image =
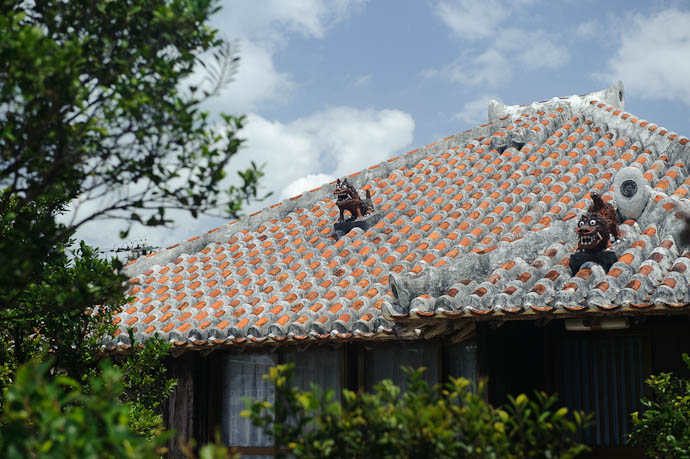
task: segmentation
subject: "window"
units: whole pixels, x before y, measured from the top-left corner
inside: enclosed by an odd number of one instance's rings
[[[329,347],[324,346],[320,347],[312,347],[305,351],[288,351],[281,354],[281,363],[295,363],[293,384],[303,390],[311,390],[312,383],[324,389],[332,389],[334,392],[334,400],[340,400],[341,391],[343,386],[344,353],[341,347],[336,349]]]
[[[221,417],[222,437],[224,443],[233,446],[273,447],[273,440],[258,428],[254,427],[248,419],[240,416],[240,412],[246,408],[242,400],[246,397],[274,402],[275,392],[272,384],[262,378],[275,363],[274,354],[268,353],[260,354],[250,354],[226,355],[223,361],[223,408]]]
[[[243,457],[272,457],[273,439],[263,433],[261,429],[253,426],[249,420],[240,416],[241,411],[246,408],[243,402],[244,397],[275,402],[275,387],[262,377],[271,367],[279,363],[295,363],[294,383],[297,387],[308,390],[313,383],[327,389],[334,389],[334,400],[339,400],[342,386],[344,359],[343,349],[324,346],[310,348],[304,351],[291,350],[278,353],[232,354],[225,355],[222,360],[222,372],[223,384],[221,417],[222,439],[225,444],[239,447]]]

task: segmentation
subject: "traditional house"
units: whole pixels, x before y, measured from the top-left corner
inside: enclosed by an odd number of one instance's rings
[[[239,415],[242,396],[273,398],[273,389],[260,377],[274,363],[295,362],[299,384],[313,382],[329,388],[369,388],[384,377],[402,382],[401,365],[426,366],[429,381],[440,381],[448,375],[489,378],[489,401],[500,402],[508,395],[540,389],[558,392],[566,406],[596,412],[596,424],[584,437],[604,457],[633,454],[625,446],[630,412],[638,409],[646,374],[680,369],[680,352],[690,350],[687,330],[690,275],[690,256],[683,214],[690,188],[688,139],[624,112],[624,90],[620,81],[611,88],[591,94],[511,107],[491,103],[488,123],[376,165],[347,177],[354,188],[370,191],[374,212],[340,224],[334,183],[310,191],[128,264],[134,299],[117,317],[121,330],[108,345],[112,349],[126,349],[130,344],[125,329],[132,327],[139,341],[156,333],[174,344],[169,369],[180,381],[165,413],[171,426],[183,435],[207,442],[218,425],[227,444],[239,446],[246,455],[271,455],[272,443]],[[593,191],[618,208],[619,235],[608,250],[611,266],[588,262],[571,272],[570,261],[579,242],[575,231],[581,216],[590,205]]]

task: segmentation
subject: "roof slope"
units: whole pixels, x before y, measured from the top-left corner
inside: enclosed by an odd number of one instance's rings
[[[351,176],[360,190],[370,189],[380,220],[369,230],[355,228],[339,239],[333,238],[333,225],[339,214],[328,185],[130,264],[133,301],[115,318],[121,328],[108,347],[128,347],[126,328],[133,327],[139,340],[157,333],[182,348],[252,342],[316,339],[382,338],[393,334],[394,318],[437,317],[483,317],[489,314],[521,314],[615,308],[676,307],[688,303],[690,255],[683,257],[674,239],[672,210],[690,190],[687,174],[688,140],[591,98],[585,101],[559,100],[524,108],[501,119],[393,159]],[[577,240],[572,230],[579,214],[589,205],[589,191],[597,190],[610,200],[614,178],[621,169],[631,165],[641,169],[655,194],[637,222],[627,221],[622,227],[625,235],[615,248],[621,259],[606,275],[598,266],[582,269],[574,278],[567,269],[567,259]]]

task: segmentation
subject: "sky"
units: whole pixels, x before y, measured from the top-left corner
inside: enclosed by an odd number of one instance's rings
[[[418,147],[486,122],[488,102],[491,98],[512,105],[601,90],[620,80],[625,84],[625,111],[683,135],[690,135],[690,1],[653,1],[425,0],[221,0],[222,9],[212,19],[212,25],[239,47],[240,64],[233,81],[203,107],[213,113],[246,114],[246,124],[239,134],[245,140],[243,148],[229,164],[228,173],[247,167],[251,161],[265,165],[262,192],[274,192],[267,200],[247,206],[243,212],[249,213]],[[125,242],[144,241],[156,247],[166,247],[219,226],[230,220],[202,216],[194,220],[189,214],[178,212],[172,228],[133,227]],[[125,225],[119,221],[100,221],[80,227],[76,237],[106,251],[124,244],[118,233]]]

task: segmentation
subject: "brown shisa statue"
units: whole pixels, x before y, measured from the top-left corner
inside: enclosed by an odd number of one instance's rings
[[[617,211],[611,204],[604,202],[598,193],[592,191],[591,196],[593,201],[587,211],[580,219],[575,230],[578,236],[578,242],[577,251],[570,256],[569,266],[573,275],[577,273],[582,265],[587,262],[593,262],[599,264],[607,272],[616,261],[618,257],[613,250],[607,250],[611,236],[615,242],[619,239],[619,230],[617,220]]]
[[[366,197],[362,199],[356,189],[345,179],[341,180],[337,179],[334,194],[336,197],[336,203],[340,211],[338,223],[344,222],[344,214],[346,210],[350,215],[348,221],[352,221],[367,215],[373,212],[374,208],[372,203],[370,190],[366,190]]]

